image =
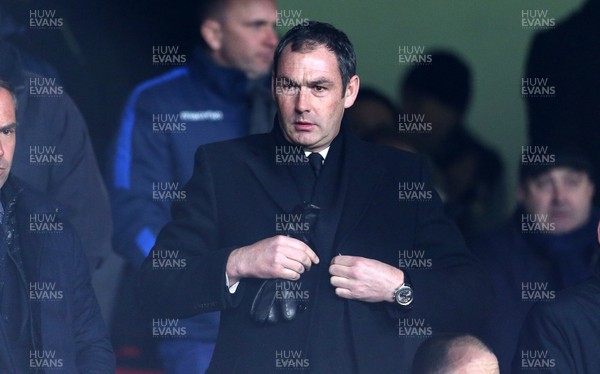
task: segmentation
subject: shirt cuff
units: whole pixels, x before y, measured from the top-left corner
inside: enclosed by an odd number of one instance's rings
[[[234,294],[236,291],[239,284],[239,281],[234,284],[230,286],[229,285],[229,279],[226,273],[225,274],[226,282],[226,286],[227,286],[230,293],[230,294]]]

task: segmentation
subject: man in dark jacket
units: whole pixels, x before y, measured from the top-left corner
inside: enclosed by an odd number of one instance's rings
[[[583,283],[558,293],[553,303],[542,302],[535,305],[530,312],[521,331],[518,347],[513,362],[513,373],[596,374],[600,367],[600,355],[598,355],[598,343],[600,339],[600,266],[597,264],[593,277]],[[598,231],[598,239],[600,242],[600,225]]]
[[[274,56],[272,90],[279,108],[273,132],[199,147],[193,176],[186,186],[187,200],[173,205],[173,219],[163,229],[142,268],[140,298],[141,306],[156,318],[182,318],[221,309],[221,324],[214,355],[208,373],[269,373],[292,367],[318,373],[395,373],[408,372],[417,345],[428,331],[469,330],[483,320],[487,306],[486,281],[473,256],[465,247],[459,232],[443,215],[439,197],[432,189],[425,163],[419,156],[358,140],[341,123],[345,108],[352,106],[359,89],[354,50],[346,35],[329,24],[310,22],[292,28],[279,43]],[[417,323],[425,330],[414,335],[406,330]]]
[[[7,81],[14,87],[19,104],[17,111],[17,120],[20,126],[12,169],[13,173],[35,188],[51,197],[65,206],[67,215],[82,241],[82,245],[92,270],[97,269],[111,251],[112,220],[108,195],[95,158],[85,121],[76,106],[60,84],[53,78],[46,78],[24,70],[18,51],[6,42],[0,40],[0,79]]]
[[[34,372],[59,369],[65,372],[114,373],[115,368],[114,357],[105,326],[90,281],[89,269],[78,238],[58,206],[30,188],[10,173],[16,142],[16,98],[7,83],[0,81],[0,200],[1,204],[0,275],[0,314],[2,318],[0,325],[0,371],[14,373]]]
[[[192,176],[194,153],[199,145],[268,131],[271,127],[274,110],[269,88],[269,74],[277,38],[274,28],[276,20],[276,7],[273,0],[229,1],[210,0],[201,3],[200,28],[202,47],[195,51],[187,66],[178,67],[163,75],[143,83],[133,91],[125,108],[116,146],[115,160],[110,182],[115,226],[114,246],[117,251],[124,255],[136,271],[154,244],[157,234],[170,218],[169,209],[172,202],[187,198],[182,186]],[[180,322],[186,324],[185,339],[163,336],[159,343],[162,361],[169,373],[203,373],[210,359],[217,333],[219,314],[213,313]],[[151,326],[148,322],[145,331],[150,331]]]
[[[575,153],[562,152],[548,153],[550,164],[525,164],[521,167],[519,193],[520,206],[510,221],[481,237],[473,248],[481,258],[492,281],[495,300],[492,316],[487,327],[485,337],[499,358],[501,372],[509,372],[522,323],[531,307],[537,301],[553,301],[558,291],[583,281],[591,276],[596,260],[594,235],[600,214],[592,206],[594,187],[590,164],[587,159]]]

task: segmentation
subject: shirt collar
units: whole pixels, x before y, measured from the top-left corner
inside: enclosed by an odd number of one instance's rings
[[[329,145],[328,147],[318,152],[323,158],[323,160],[325,160],[329,151],[330,147]],[[305,156],[307,157],[313,152],[311,151],[304,150]]]

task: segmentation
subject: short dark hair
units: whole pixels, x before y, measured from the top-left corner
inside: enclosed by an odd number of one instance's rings
[[[229,4],[230,0],[202,0],[198,2],[197,9],[197,17],[199,24],[200,24],[207,19],[212,17],[216,17],[220,15],[223,11]]]
[[[316,21],[310,21],[300,24],[294,27],[287,32],[280,41],[275,51],[273,68],[275,75],[277,75],[278,63],[283,50],[290,44],[293,52],[302,51],[309,51],[323,45],[330,51],[335,53],[342,80],[343,88],[344,93],[349,80],[356,74],[356,57],[353,46],[345,33],[337,29],[330,24]]]
[[[460,347],[474,347],[486,352],[493,353],[481,340],[472,335],[461,333],[439,333],[429,338],[419,346],[414,358],[412,368],[412,374],[433,374],[443,372],[444,369],[448,369],[448,365],[450,364],[448,354],[450,349]]]
[[[369,141],[374,141],[386,138],[394,138],[399,134],[395,126],[396,118],[399,113],[392,101],[382,92],[375,88],[366,86],[360,88],[353,106],[347,109],[344,113],[344,119],[348,122],[359,137]],[[379,123],[377,127],[371,128],[367,127],[362,123],[357,122],[356,113],[360,112],[361,108],[360,104],[365,102],[373,102],[382,105],[388,111],[390,115],[385,123]]]
[[[532,145],[531,147],[538,147],[538,149],[543,149],[547,160],[542,160],[539,162],[530,162],[525,163],[522,159],[519,171],[519,182],[522,186],[527,182],[549,172],[553,169],[561,167],[568,168],[576,171],[585,173],[593,182],[594,178],[593,167],[588,157],[576,149],[571,147],[541,146]],[[547,162],[540,162],[542,161],[549,161]]]
[[[381,104],[387,108],[394,117],[394,121],[398,114],[398,110],[394,104],[384,93],[377,89],[373,87],[365,86],[367,87],[361,87],[359,92],[357,95],[355,102],[364,101],[372,101]]]
[[[15,111],[16,112],[18,106],[18,102],[16,94],[14,89],[10,83],[1,79],[0,80],[0,88],[2,88],[8,91],[12,99]]]
[[[431,53],[431,64],[427,65],[420,65],[413,68],[408,72],[402,81],[400,87],[401,95],[403,91],[420,95],[430,95],[445,104],[455,109],[461,113],[465,113],[469,103],[472,89],[471,74],[469,67],[466,63],[454,53],[447,51],[435,51]]]

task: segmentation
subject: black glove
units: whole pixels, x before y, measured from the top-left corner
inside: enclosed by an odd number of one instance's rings
[[[286,292],[286,290],[293,290],[292,284],[294,281],[279,279],[268,279],[263,282],[256,295],[252,304],[250,313],[254,320],[260,323],[268,323],[273,324],[278,322],[282,319],[288,321],[294,319],[298,310],[298,304],[293,292]],[[300,227],[308,227],[308,230],[294,231],[287,232],[287,236],[297,239],[303,242],[314,250],[312,236],[318,217],[320,210],[318,206],[305,202],[296,206],[292,212],[295,215],[301,215],[301,222],[307,224]],[[278,288],[283,291],[278,292]]]

